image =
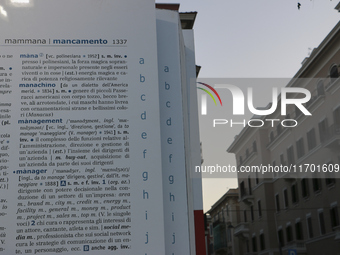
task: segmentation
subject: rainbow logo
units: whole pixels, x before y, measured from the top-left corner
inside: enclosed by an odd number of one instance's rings
[[[202,100],[201,111],[202,115],[206,115],[207,113],[207,102],[206,95],[202,95]],[[211,86],[205,83],[199,82],[197,82],[197,83],[206,87],[212,91],[217,97],[219,101],[221,106],[222,106],[222,102],[220,97],[216,90]],[[197,88],[206,92],[213,100],[215,104],[216,106],[217,104],[217,103],[215,99],[213,94],[208,90],[204,88],[198,87]]]
[[[201,82],[197,82],[197,83],[205,86],[211,90],[218,98],[221,105],[222,107],[222,102],[220,97],[216,90],[211,86],[207,84]],[[216,101],[214,97],[211,92],[210,92],[206,89],[199,87],[197,88],[200,89],[206,92],[213,100],[215,104],[216,105],[217,105]]]

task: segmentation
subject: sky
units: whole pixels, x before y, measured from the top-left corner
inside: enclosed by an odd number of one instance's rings
[[[202,67],[198,78],[292,78],[301,66],[301,62],[308,56],[312,49],[317,47],[339,20],[340,14],[334,8],[339,1],[323,0],[214,0],[208,1],[204,0],[158,0],[157,3],[180,3],[180,12],[198,11],[194,27],[196,59],[196,64]],[[211,141],[203,143],[203,152],[204,164],[211,165],[221,162],[235,164],[234,155],[227,155],[226,150],[230,144],[230,136],[235,134],[229,134],[215,142],[210,132],[206,132],[201,126],[201,141]],[[204,211],[209,210],[214,203],[230,188],[237,188],[237,182],[236,178],[203,178],[203,195]],[[301,5],[300,11],[296,6],[299,1]]]

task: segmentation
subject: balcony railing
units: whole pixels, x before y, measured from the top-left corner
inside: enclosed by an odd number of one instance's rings
[[[328,91],[336,87],[337,83],[338,84],[340,80],[339,78],[330,78],[329,76],[329,79],[327,83],[325,85],[325,90]]]
[[[323,88],[324,87],[317,89],[312,92],[311,95],[311,99],[306,103],[306,107],[309,108],[310,108],[320,99],[325,97],[325,92]]]

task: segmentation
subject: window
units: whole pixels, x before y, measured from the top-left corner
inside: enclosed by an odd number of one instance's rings
[[[256,141],[254,141],[252,146],[253,148],[253,152],[257,152],[257,145]]]
[[[257,252],[257,243],[256,236],[253,236],[252,239],[252,248],[253,252]]]
[[[287,157],[288,165],[294,164],[295,163],[294,154],[294,150],[293,146],[290,146],[287,150]]]
[[[302,155],[303,157],[305,153],[304,148],[304,143],[303,138],[301,138],[296,142],[297,152],[297,157],[298,159],[302,157]]]
[[[307,178],[303,178],[301,181],[301,187],[302,193],[302,197],[305,198],[309,196],[309,189],[308,180]]]
[[[298,197],[297,184],[292,184],[291,189],[292,199],[292,203],[294,204],[298,202]]]
[[[308,150],[311,150],[316,147],[316,139],[315,130],[314,128],[312,129],[311,130],[307,132],[307,136]]]
[[[286,228],[286,236],[287,242],[289,242],[293,241],[293,234],[291,225],[288,225]]]
[[[254,213],[253,206],[250,206],[251,218],[252,223],[254,220]]]
[[[325,95],[324,86],[324,84],[322,80],[320,80],[317,85],[317,92],[318,96]]]
[[[284,189],[283,193],[284,197],[284,207],[287,208],[288,208],[289,204],[288,199],[288,193],[287,189]]]
[[[240,193],[241,197],[242,197],[246,195],[246,191],[244,183],[244,182],[243,180],[240,184]]]
[[[243,211],[244,217],[244,222],[247,222],[247,211],[245,210]]]
[[[308,234],[309,238],[313,238],[314,236],[313,232],[312,219],[310,214],[308,215],[307,216],[307,222]]]
[[[249,195],[252,195],[252,190],[251,179],[249,175],[248,177],[248,183],[249,191]]]
[[[339,128],[340,126],[340,107],[336,108],[333,112],[333,115],[335,128]]]
[[[319,210],[318,218],[319,216],[319,221],[320,231],[321,235],[324,235],[326,232],[325,227],[324,214],[322,210],[320,212]]]
[[[300,109],[295,105],[295,114],[296,118],[300,116],[302,113]]]
[[[246,249],[249,254],[250,251],[249,245],[249,241],[247,238],[246,241]]]
[[[301,221],[299,221],[295,223],[295,230],[296,236],[296,240],[303,240],[303,230]]]
[[[261,233],[259,237],[260,237],[260,250],[265,250],[265,238],[263,233]]]
[[[327,178],[325,178],[325,182],[327,186],[331,186],[335,184],[335,178],[332,177],[331,178],[329,174]]]
[[[284,236],[283,231],[281,228],[278,232],[279,247],[281,247],[285,246],[284,240]]]
[[[278,124],[276,128],[277,134],[278,135],[280,135],[282,131],[282,127],[279,123],[279,126]]]
[[[330,70],[330,74],[331,82],[334,82],[339,76],[338,69],[337,65],[333,65],[331,69]]]
[[[332,206],[330,210],[330,214],[331,224],[332,228],[339,226],[339,218],[337,204],[336,204]]]
[[[261,218],[262,216],[261,200],[258,200],[258,217]]]
[[[318,127],[319,125],[319,129],[320,141],[323,142],[328,138],[328,128],[327,119],[322,120],[324,121],[319,122]]]
[[[280,171],[273,171],[273,174],[274,178],[278,177],[279,174],[277,173]],[[273,161],[272,163],[273,169],[275,169],[276,163],[276,161]]]
[[[280,207],[279,194],[277,194],[275,195],[276,207],[276,212],[280,212]]]
[[[331,171],[327,171],[325,175],[325,182],[326,186],[331,186],[335,184],[335,180],[333,170],[334,172],[334,166],[333,161],[330,161],[328,164],[328,169]]]
[[[282,166],[285,166],[286,164],[284,159],[284,155],[282,153],[280,156],[280,162]]]
[[[312,179],[313,185],[313,191],[316,192],[320,192],[321,190],[321,184],[320,179],[316,178],[314,178]]]

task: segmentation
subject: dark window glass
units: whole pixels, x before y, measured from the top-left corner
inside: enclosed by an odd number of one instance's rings
[[[262,217],[262,210],[261,206],[261,202],[259,199],[258,204],[258,214],[259,218]]]
[[[302,158],[300,157],[304,156],[305,153],[304,148],[304,142],[302,137],[301,139],[300,139],[296,142],[297,152],[297,158]]]
[[[261,250],[265,250],[265,240],[264,235],[262,232],[260,235],[260,248]]]
[[[317,92],[318,96],[326,94],[325,93],[324,89],[324,85],[323,81],[319,81],[317,85]]]
[[[286,227],[286,234],[287,242],[291,242],[293,239],[293,235],[292,228],[290,225]]]
[[[276,211],[279,212],[280,210],[280,204],[279,197],[278,193],[275,197],[276,205]]]
[[[330,73],[331,82],[334,82],[339,76],[337,65],[335,65],[331,68]]]
[[[309,196],[309,190],[308,179],[305,178],[301,180],[301,187],[302,193],[302,197],[305,198]]]
[[[312,179],[313,185],[313,191],[315,192],[319,192],[321,189],[321,184],[320,179],[316,178],[314,178]]]
[[[283,231],[281,228],[278,232],[279,246],[283,247],[284,245],[285,247],[284,236]]]
[[[298,195],[297,186],[298,185],[294,184],[291,186],[292,202],[293,204],[298,202]]]
[[[288,196],[288,192],[286,188],[283,192],[284,196],[285,209],[286,207],[287,209],[289,205]]]
[[[339,226],[339,218],[338,211],[337,207],[334,207],[330,209],[330,213],[331,223],[332,228]]]
[[[303,240],[303,233],[302,224],[301,222],[297,222],[295,225],[296,239],[297,240]]]
[[[326,233],[325,226],[324,216],[323,212],[319,212],[319,217],[320,231],[321,235],[324,235]]]
[[[314,237],[313,230],[312,221],[311,217],[308,217],[307,220],[308,230],[309,238],[313,238]]]
[[[311,130],[307,132],[307,136],[308,150],[310,150],[316,147],[317,143],[316,145],[316,139],[315,130],[314,128],[312,129]]]
[[[257,241],[255,236],[253,237],[252,238],[252,244],[253,252],[257,252]]]
[[[328,128],[327,119],[324,119],[324,120],[320,122],[318,126],[319,126],[319,129],[320,141],[323,142],[327,139],[328,139]]]
[[[288,165],[294,164],[295,162],[294,154],[294,150],[293,146],[290,146],[287,150],[287,157]]]

